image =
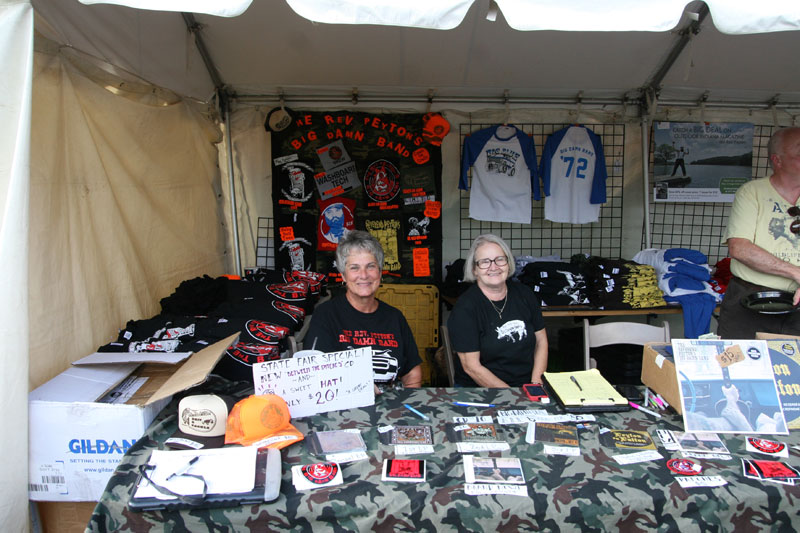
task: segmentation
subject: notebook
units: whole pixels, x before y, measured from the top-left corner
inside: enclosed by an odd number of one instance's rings
[[[566,412],[575,413],[581,413],[630,410],[628,400],[617,391],[602,375],[596,368],[582,371],[549,373],[545,372],[543,376],[545,384],[557,402]]]

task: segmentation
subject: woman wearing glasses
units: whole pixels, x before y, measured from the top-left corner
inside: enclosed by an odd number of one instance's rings
[[[376,294],[380,285],[384,258],[384,253],[378,240],[366,231],[350,231],[339,241],[336,251],[336,265],[342,275],[346,290],[345,294],[318,305],[315,309],[304,342],[304,348],[330,352],[371,346],[373,351],[373,370],[376,392],[380,392],[396,386],[398,382],[407,387],[419,387],[422,381],[421,360],[411,329],[401,311],[377,299]]]
[[[526,383],[540,383],[542,374],[546,370],[548,355],[547,337],[538,299],[530,288],[509,279],[514,273],[514,260],[510,249],[503,239],[493,234],[483,234],[474,240],[465,260],[464,281],[475,282],[457,301],[447,322],[453,348],[457,354],[455,382],[457,386],[474,387],[499,387],[520,386]]]

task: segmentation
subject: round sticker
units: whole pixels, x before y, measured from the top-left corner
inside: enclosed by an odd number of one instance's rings
[[[702,467],[698,464],[688,459],[676,458],[678,459],[671,459],[667,461],[667,466],[672,472],[683,475],[699,475],[702,471]]]
[[[328,483],[333,480],[338,472],[338,464],[334,463],[314,463],[316,464],[303,465],[301,469],[303,476],[311,482],[320,485]]]
[[[757,438],[748,438],[751,445],[758,451],[763,453],[774,454],[779,453],[785,449],[785,445],[783,443]]]
[[[396,166],[387,160],[378,160],[369,165],[364,176],[364,184],[365,190],[370,198],[374,201],[379,202],[387,202],[393,199],[397,194],[400,188],[400,173]]]
[[[423,147],[418,149],[413,152],[412,157],[415,162],[420,165],[427,163],[430,159],[430,154],[427,149]]]

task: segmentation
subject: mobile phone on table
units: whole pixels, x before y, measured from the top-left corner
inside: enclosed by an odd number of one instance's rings
[[[527,397],[532,401],[540,401],[545,398],[548,398],[547,392],[541,384],[524,384],[523,389]]]

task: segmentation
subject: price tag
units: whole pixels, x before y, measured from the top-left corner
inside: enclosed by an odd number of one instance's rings
[[[745,357],[741,349],[738,345],[731,345],[724,351],[716,356],[716,358],[722,368],[724,368],[738,362],[744,361]]]

